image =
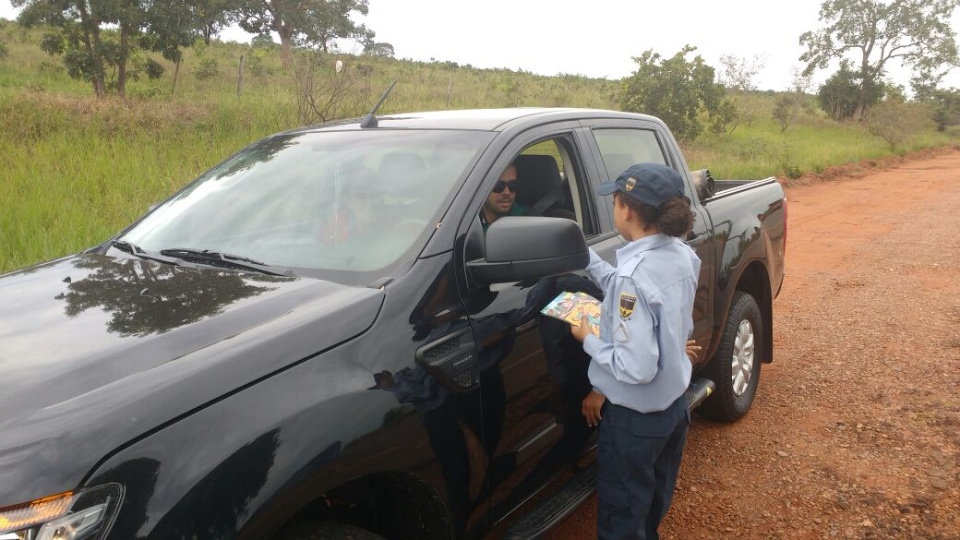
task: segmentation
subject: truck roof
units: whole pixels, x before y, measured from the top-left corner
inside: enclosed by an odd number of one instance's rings
[[[522,107],[517,108],[477,109],[393,113],[377,115],[378,127],[369,129],[447,129],[499,131],[525,123],[540,124],[547,120],[553,121],[572,120],[588,118],[625,118],[652,119],[651,116],[611,110],[580,108]],[[319,131],[353,129],[360,129],[361,118],[354,118],[301,128],[294,131]]]

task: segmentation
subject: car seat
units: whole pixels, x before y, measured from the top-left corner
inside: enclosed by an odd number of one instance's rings
[[[569,219],[575,219],[574,213],[563,207],[567,190],[559,171],[555,158],[549,155],[529,154],[523,154],[516,157],[514,164],[517,170],[518,180],[523,184],[517,194],[516,202],[528,209],[528,215],[558,217],[565,217]]]

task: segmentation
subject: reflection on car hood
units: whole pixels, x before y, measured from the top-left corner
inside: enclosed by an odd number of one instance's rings
[[[349,287],[317,280],[171,266],[137,259],[121,259],[87,253],[0,276],[0,448],[0,476],[13,494],[0,487],[0,506],[72,488],[103,454],[159,425],[363,332],[372,324],[381,306],[382,290]],[[63,472],[47,486],[37,485],[38,465],[47,460],[46,467]],[[75,465],[67,466],[61,461],[66,450]]]

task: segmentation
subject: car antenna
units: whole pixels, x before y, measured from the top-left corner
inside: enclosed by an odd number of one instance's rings
[[[383,103],[397,82],[397,80],[394,80],[384,93],[373,109],[365,116],[360,125],[361,128],[374,128],[378,126],[378,121],[375,115],[377,111]]]

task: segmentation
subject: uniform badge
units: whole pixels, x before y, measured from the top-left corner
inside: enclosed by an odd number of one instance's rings
[[[619,303],[619,309],[621,318],[625,320],[628,319],[633,312],[637,297],[625,293],[621,293]]]
[[[637,182],[637,180],[631,177],[629,177],[626,182],[625,189],[625,191],[629,192],[633,190]]]

